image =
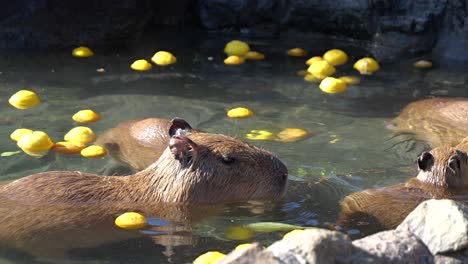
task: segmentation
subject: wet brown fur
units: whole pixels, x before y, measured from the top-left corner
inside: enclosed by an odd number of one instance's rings
[[[396,228],[413,209],[422,202],[429,199],[452,199],[468,204],[468,162],[465,141],[454,148],[446,146],[433,149],[430,152],[434,158],[433,165],[425,170],[421,169],[416,177],[409,179],[406,183],[375,189],[370,189],[350,194],[343,199],[340,204],[341,210],[337,225],[347,229],[356,228],[369,234],[384,230]],[[459,158],[459,169],[452,169],[453,165],[449,165],[455,157]]]
[[[445,145],[454,146],[458,144],[462,139],[468,135],[468,98],[432,98],[417,101],[409,104],[401,111],[399,115],[390,122],[388,127],[398,133],[408,133],[413,134],[414,138],[420,140],[427,142],[432,148]]]
[[[185,164],[175,158],[171,146],[165,149],[161,157],[146,169],[129,176],[103,176],[73,171],[55,171],[39,173],[0,185],[0,213],[2,220],[0,227],[0,243],[41,256],[61,255],[73,248],[84,247],[92,247],[107,242],[141,235],[138,231],[122,230],[114,226],[113,221],[117,215],[126,211],[140,211],[144,214],[186,224],[194,219],[200,218],[188,213],[194,205],[219,203],[252,199],[279,199],[285,192],[287,176],[287,170],[283,163],[270,153],[227,136],[217,134],[195,133],[186,135],[194,144],[190,150],[191,159],[189,163]],[[209,210],[203,210],[198,213],[205,217],[211,214]],[[227,157],[234,161],[227,165],[222,161]]]
[[[169,142],[170,137],[168,131],[172,124],[170,120],[162,118],[147,118],[145,119],[134,119],[125,121],[120,123],[116,126],[108,130],[99,136],[95,143],[105,148],[108,152],[115,160],[136,172],[145,169],[161,156],[166,147]],[[195,128],[192,132],[198,132]]]

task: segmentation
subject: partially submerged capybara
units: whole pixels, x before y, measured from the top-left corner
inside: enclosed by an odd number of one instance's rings
[[[407,134],[412,134],[415,139],[421,140],[427,142],[432,148],[445,145],[454,146],[458,144],[462,139],[468,135],[468,98],[432,98],[413,102],[407,105],[400,113],[397,117],[390,121],[388,127],[398,133]]]
[[[161,156],[168,144],[170,139],[169,130],[172,124],[171,120],[160,118],[147,118],[145,119],[134,119],[125,121],[120,123],[116,126],[108,130],[99,136],[95,143],[105,148],[112,157],[116,160],[134,171],[140,171],[146,168]],[[197,131],[187,127],[186,130]]]
[[[370,189],[353,193],[345,197],[341,202],[341,211],[337,224],[342,227],[347,228],[356,228],[368,234],[397,227],[403,221],[406,216],[422,202],[429,199],[449,199],[458,200],[468,204],[468,156],[466,152],[466,145],[462,144],[455,147],[444,146],[433,149],[431,151],[422,153],[418,160],[419,171],[417,176],[408,180],[407,183],[375,189]]]
[[[168,133],[170,137],[169,143],[159,159],[147,168],[131,176],[102,176],[74,171],[53,171],[36,174],[0,185],[0,213],[2,220],[0,227],[0,243],[40,255],[52,245],[65,251],[71,247],[78,246],[75,235],[84,238],[89,235],[90,245],[97,245],[99,241],[113,238],[117,228],[113,226],[112,220],[117,214],[129,210],[147,211],[156,217],[168,218],[178,210],[171,209],[162,210],[170,204],[176,206],[220,203],[233,201],[271,199],[281,198],[285,191],[287,180],[287,170],[284,164],[272,154],[266,151],[222,134],[190,133],[190,125],[181,119],[174,119]],[[185,219],[190,217],[178,215],[177,219]]]

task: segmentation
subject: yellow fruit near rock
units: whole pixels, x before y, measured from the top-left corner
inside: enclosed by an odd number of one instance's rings
[[[217,251],[210,251],[203,254],[196,258],[193,262],[193,264],[212,264],[225,257],[225,254],[222,253]]]
[[[319,79],[323,79],[334,74],[336,71],[335,67],[326,61],[327,60],[323,60],[321,61],[315,61],[309,66],[308,71],[310,73],[315,77]]]
[[[236,65],[243,64],[245,62],[244,58],[234,55],[230,55],[232,56],[227,57],[224,61],[225,64],[230,65]]]
[[[314,56],[310,58],[306,61],[307,66],[308,65],[310,65],[315,61],[319,61],[323,60],[323,58],[319,56]]]
[[[45,132],[39,131],[35,131],[30,134],[25,134],[19,139],[17,143],[18,147],[22,149],[26,154],[33,156],[44,156],[49,150],[53,145],[53,143],[50,138]]]
[[[348,61],[348,57],[346,53],[343,51],[339,49],[331,49],[324,53],[323,58],[324,60],[328,61],[331,65],[335,66],[344,64]]]
[[[347,87],[345,82],[339,79],[331,77],[326,77],[328,78],[323,79],[320,84],[319,86],[322,91],[328,93],[332,94],[337,93],[343,92],[345,91]]]
[[[100,120],[100,115],[90,109],[84,109],[86,110],[81,110],[76,113],[72,116],[72,118],[75,122],[84,123],[90,123],[95,122]]]
[[[227,116],[231,118],[245,118],[253,116],[253,112],[250,110],[246,108],[242,107],[238,107],[238,108],[231,109],[227,112]]]
[[[152,66],[147,60],[143,59],[140,59],[135,61],[130,65],[131,70],[132,69],[138,71],[147,71],[151,69],[152,67]]]
[[[241,244],[237,245],[235,249],[233,250],[240,250],[252,247],[254,245],[251,243],[243,243],[245,244]]]
[[[355,76],[343,76],[338,78],[343,81],[347,84],[359,84],[360,82],[360,78]]]
[[[432,67],[432,62],[425,60],[420,60],[414,63],[414,67],[421,69],[428,69]]]
[[[152,61],[157,65],[161,66],[165,66],[173,64],[177,62],[177,58],[171,53],[167,51],[158,51],[152,56],[151,61]]]
[[[134,212],[127,212],[123,214],[122,214],[115,219],[115,225],[121,228],[130,230],[139,229],[145,227],[146,223],[145,217],[142,215],[138,213]]]
[[[371,75],[380,68],[380,67],[377,61],[372,58],[368,57],[364,57],[355,62],[354,66],[352,67],[360,72],[360,74],[367,75]]]
[[[307,131],[301,128],[286,128],[281,131],[276,135],[277,139],[278,140],[286,143],[299,141],[308,137],[310,133]]]
[[[242,41],[236,40],[232,40],[225,45],[224,52],[229,56],[234,55],[239,56],[243,56],[247,54],[250,50],[250,48],[248,44]]]
[[[299,57],[305,56],[307,53],[306,51],[301,48],[293,48],[288,50],[287,49],[287,54],[288,56]]]
[[[61,142],[55,142],[51,149],[55,152],[57,153],[64,154],[76,154],[80,153],[81,150],[87,146],[84,145],[79,143],[63,141]]]
[[[276,138],[275,134],[269,131],[263,130],[251,130],[250,133],[246,134],[246,138],[252,140],[272,140]]]
[[[247,240],[253,237],[254,233],[252,230],[243,226],[229,226],[226,230],[224,237],[231,240]]]
[[[32,91],[28,90],[20,90],[14,94],[10,97],[9,102],[10,104],[18,109],[27,109],[35,106],[40,103],[40,100],[37,94]]]
[[[93,52],[87,47],[83,46],[82,46],[75,48],[72,52],[72,56],[77,57],[84,58],[93,56]]]
[[[265,55],[261,53],[254,51],[250,51],[245,55],[245,59],[252,60],[263,60],[265,59]]]
[[[96,140],[96,136],[93,131],[90,128],[86,127],[81,126],[71,129],[64,137],[64,141],[74,142],[82,144],[86,144],[92,142]]]
[[[306,74],[304,77],[304,79],[305,81],[317,83],[321,81],[322,80],[318,78],[311,74]]]
[[[300,234],[304,232],[305,231],[300,229],[296,229],[294,230],[293,230],[287,233],[283,236],[283,239]]]
[[[27,134],[32,134],[33,132],[33,130],[28,129],[24,128],[20,128],[11,133],[10,138],[15,141],[19,141],[22,137],[23,136]]]
[[[89,146],[81,150],[81,155],[88,158],[99,158],[104,156],[108,154],[107,153],[106,149],[100,146],[96,145],[91,145],[93,146]]]

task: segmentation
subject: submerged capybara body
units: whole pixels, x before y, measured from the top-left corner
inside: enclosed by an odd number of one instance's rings
[[[468,160],[468,156],[466,152],[457,148],[465,145],[460,145],[455,148],[446,146],[436,148],[428,152],[424,152],[418,159],[418,164],[419,170],[418,175],[414,178],[409,179],[406,183],[375,189],[370,189],[353,193],[345,197],[340,203],[341,209],[338,225],[347,228],[358,228],[368,234],[397,227],[412,210],[413,210],[422,202],[429,199],[454,199],[468,204]]]
[[[417,139],[427,142],[432,148],[445,145],[454,146],[458,144],[462,139],[468,135],[468,98],[431,98],[412,102],[403,109],[398,116],[389,123],[388,127],[398,133],[407,133],[412,134]]]
[[[113,224],[108,220],[114,218],[118,212],[122,213],[126,210],[147,210],[152,216],[165,218],[175,212],[161,209],[169,205],[182,206],[205,204],[212,204],[253,199],[274,199],[282,197],[285,191],[287,180],[287,169],[281,161],[269,152],[224,135],[203,133],[190,133],[190,126],[182,119],[175,119],[169,130],[170,139],[168,145],[159,159],[147,168],[130,176],[101,176],[73,171],[57,171],[40,173],[25,177],[0,186],[0,213],[3,218],[0,227],[0,243],[30,251],[35,247],[46,251],[47,247],[41,248],[40,241],[52,237],[57,240],[51,243],[61,245],[76,245],[71,234],[73,229],[79,237],[88,234],[100,234],[100,223]],[[101,237],[114,237],[108,227],[103,229],[109,232]],[[90,232],[79,233],[79,229],[84,227]],[[177,219],[185,219],[191,217],[178,215]],[[29,237],[33,230],[37,236]]]
[[[112,157],[116,160],[134,171],[140,171],[146,168],[160,157],[169,142],[170,138],[168,131],[172,124],[171,120],[160,118],[148,118],[144,119],[133,119],[122,122],[100,135],[95,143],[105,148]]]

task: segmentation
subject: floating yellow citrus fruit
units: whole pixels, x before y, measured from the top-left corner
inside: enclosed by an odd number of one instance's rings
[[[308,137],[310,133],[307,131],[301,128],[285,128],[276,135],[276,136],[278,140],[286,143],[291,142],[295,142],[304,139]]]
[[[239,56],[243,56],[247,54],[250,50],[250,48],[248,44],[242,41],[236,40],[232,40],[225,45],[224,52],[229,56],[234,55]]]
[[[82,46],[75,48],[72,52],[72,56],[77,57],[84,58],[93,56],[93,52],[87,47],[83,46]]]
[[[34,156],[44,156],[49,150],[53,145],[53,143],[50,138],[45,132],[39,131],[35,131],[30,134],[25,134],[18,140],[17,144],[23,151],[29,155]]]
[[[171,53],[167,51],[158,51],[152,56],[151,61],[160,66],[165,66],[173,64],[177,62],[177,58]]]
[[[81,126],[71,129],[64,137],[64,141],[74,142],[82,144],[86,144],[92,142],[96,140],[96,136],[93,131],[90,128],[86,127]]]
[[[132,69],[138,71],[147,71],[151,69],[152,67],[152,66],[147,60],[143,59],[140,59],[135,61],[130,65],[131,70]]]
[[[246,138],[252,140],[271,140],[275,139],[275,134],[269,131],[263,130],[251,130],[250,133],[246,134]]]
[[[251,243],[243,243],[245,244],[241,244],[237,245],[235,249],[233,250],[240,250],[252,247],[253,244]]]
[[[225,257],[225,254],[222,253],[217,251],[210,251],[203,254],[196,258],[193,262],[193,264],[212,264]]]
[[[100,115],[90,109],[84,109],[86,110],[81,110],[76,113],[72,116],[72,118],[75,122],[84,123],[90,123],[95,122],[100,120]]]
[[[238,107],[238,108],[231,109],[227,112],[227,116],[231,118],[245,118],[253,116],[253,112],[250,110],[246,108],[242,107]]]
[[[317,83],[321,81],[322,80],[318,78],[311,74],[307,74],[304,76],[304,80],[309,82],[313,82]]]
[[[360,78],[355,76],[343,76],[338,78],[343,81],[347,84],[359,84],[360,82]]]
[[[288,237],[295,236],[297,234],[299,234],[304,232],[304,230],[300,229],[297,229],[293,230],[287,233],[283,236],[283,239]]]
[[[145,217],[142,215],[138,213],[134,212],[127,212],[122,214],[115,219],[115,225],[121,228],[130,230],[139,229],[145,227],[146,223]]]
[[[339,79],[332,77],[328,77],[324,79],[323,79],[320,84],[319,86],[322,91],[328,93],[332,94],[337,93],[343,92],[345,91],[347,87],[345,82]]]
[[[287,49],[287,54],[288,56],[299,57],[304,56],[308,53],[306,51],[301,48],[293,48],[288,50]]]
[[[263,60],[265,59],[265,55],[261,53],[254,51],[250,51],[245,55],[245,59],[252,60]]]
[[[100,146],[96,145],[91,145],[93,146],[89,146],[81,150],[81,155],[88,158],[99,158],[104,156],[108,154],[107,153],[106,149]]]
[[[315,77],[319,79],[323,79],[334,74],[336,71],[335,67],[329,63],[325,60],[320,60],[322,61],[315,61],[309,66],[308,71],[310,73]]]
[[[80,153],[81,150],[87,146],[84,145],[79,143],[73,142],[62,141],[62,142],[55,142],[51,149],[55,152],[57,153],[64,154],[75,154]]]
[[[28,90],[20,90],[14,94],[10,97],[9,102],[10,104],[18,109],[27,109],[33,107],[38,104],[40,103],[40,99],[38,98],[37,94],[32,91]]]
[[[307,66],[308,65],[310,65],[315,61],[319,61],[323,60],[323,58],[319,56],[314,56],[310,58],[306,61]]]
[[[224,61],[225,64],[230,65],[236,65],[243,64],[245,62],[244,58],[234,55],[230,55],[232,56],[227,57]]]
[[[303,77],[304,77],[309,74],[307,70],[300,70],[296,72],[296,75]]]
[[[12,132],[12,134],[10,136],[11,139],[17,142],[18,141],[19,141],[22,137],[23,136],[27,134],[32,134],[33,132],[34,131],[29,129],[23,128],[19,128]]]
[[[367,75],[371,75],[380,68],[380,67],[377,61],[372,58],[368,57],[364,57],[354,63],[353,68],[359,71],[361,73],[359,74]]]
[[[335,66],[344,64],[347,62],[348,58],[347,54],[343,51],[339,49],[331,49],[324,53],[323,58],[324,60],[328,61],[331,65]]]
[[[428,69],[432,67],[432,62],[425,60],[419,60],[414,63],[414,67],[421,69]]]
[[[224,237],[231,240],[247,240],[253,237],[254,233],[252,230],[243,226],[229,226],[226,230]]]

